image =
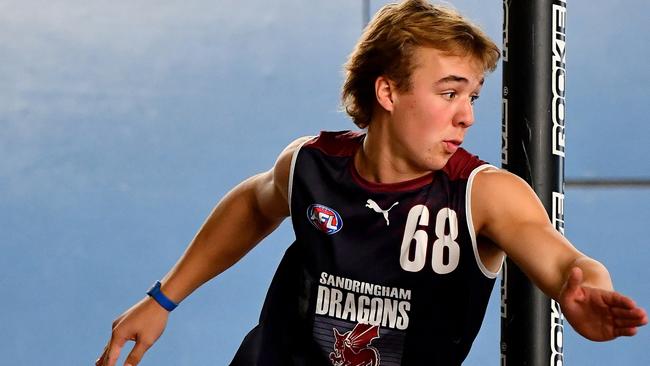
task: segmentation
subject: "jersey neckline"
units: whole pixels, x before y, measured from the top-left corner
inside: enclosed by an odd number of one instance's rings
[[[348,164],[348,169],[353,180],[357,184],[361,187],[367,190],[377,192],[400,192],[417,190],[432,183],[434,179],[434,173],[433,171],[423,176],[405,181],[393,183],[378,183],[369,181],[362,177],[357,170],[354,161],[354,157],[356,154],[356,150]]]

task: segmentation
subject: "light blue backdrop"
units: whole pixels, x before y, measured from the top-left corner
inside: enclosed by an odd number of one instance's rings
[[[270,167],[283,147],[297,136],[353,127],[337,107],[342,75],[341,66],[362,30],[361,0],[301,1],[297,0],[255,1],[216,0],[160,1],[0,0],[0,347],[3,364],[42,365],[87,365],[93,363],[108,339],[113,318],[145,295],[144,291],[173,265],[211,208],[228,189],[246,177]],[[568,6],[568,62],[567,177],[649,177],[648,155],[650,82],[648,20],[650,1],[630,0],[622,5],[603,0],[570,0]],[[144,359],[141,365],[224,365],[230,360],[245,333],[255,324],[267,286],[283,252],[293,237],[287,222],[226,274],[202,287],[173,313],[165,334]],[[617,287],[647,308],[650,304],[647,228],[650,216],[650,189],[568,189],[566,201],[567,236],[582,250],[602,260],[609,267]],[[650,331],[643,329],[637,337],[601,344],[586,342],[567,329],[565,340],[566,365],[650,365]],[[466,146],[485,159],[499,165],[500,133],[500,72],[491,75],[476,108],[477,120]],[[484,326],[466,365],[498,365],[499,320],[498,299],[494,297]],[[500,44],[502,15],[501,1],[457,0],[454,5],[478,23]],[[373,11],[382,4],[372,1]]]

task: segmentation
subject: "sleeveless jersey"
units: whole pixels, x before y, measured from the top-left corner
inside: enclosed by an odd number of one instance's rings
[[[378,184],[364,180],[354,168],[353,158],[365,135],[351,132],[324,132],[307,142],[294,154],[290,176],[289,197],[291,217],[296,239],[286,252],[270,286],[258,325],[247,335],[231,365],[437,365],[450,366],[462,364],[481,325],[496,275],[485,268],[478,256],[477,243],[471,218],[470,191],[473,178],[477,172],[490,166],[462,149],[457,150],[443,169],[417,179],[394,184]]]

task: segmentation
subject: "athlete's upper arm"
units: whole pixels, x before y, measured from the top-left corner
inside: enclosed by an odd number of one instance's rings
[[[476,229],[478,234],[486,236],[496,243],[528,276],[537,286],[550,296],[557,296],[564,281],[564,272],[577,258],[583,255],[576,249],[559,233],[554,229],[543,206],[529,185],[518,177],[504,170],[491,169],[477,173],[472,190],[472,211]]]
[[[289,194],[288,190],[292,159],[294,154],[304,142],[312,137],[301,137],[289,144],[279,155],[272,169],[257,176],[255,187],[255,195],[257,207],[260,213],[270,220],[284,218],[289,215]]]

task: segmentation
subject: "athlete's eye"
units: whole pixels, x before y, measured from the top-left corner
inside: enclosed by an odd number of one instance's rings
[[[473,104],[477,101],[475,100],[478,100],[480,96],[478,95],[472,95],[470,98],[470,104],[474,105]]]
[[[450,91],[442,94],[443,97],[448,100],[453,100],[457,95],[458,94],[454,91]]]

